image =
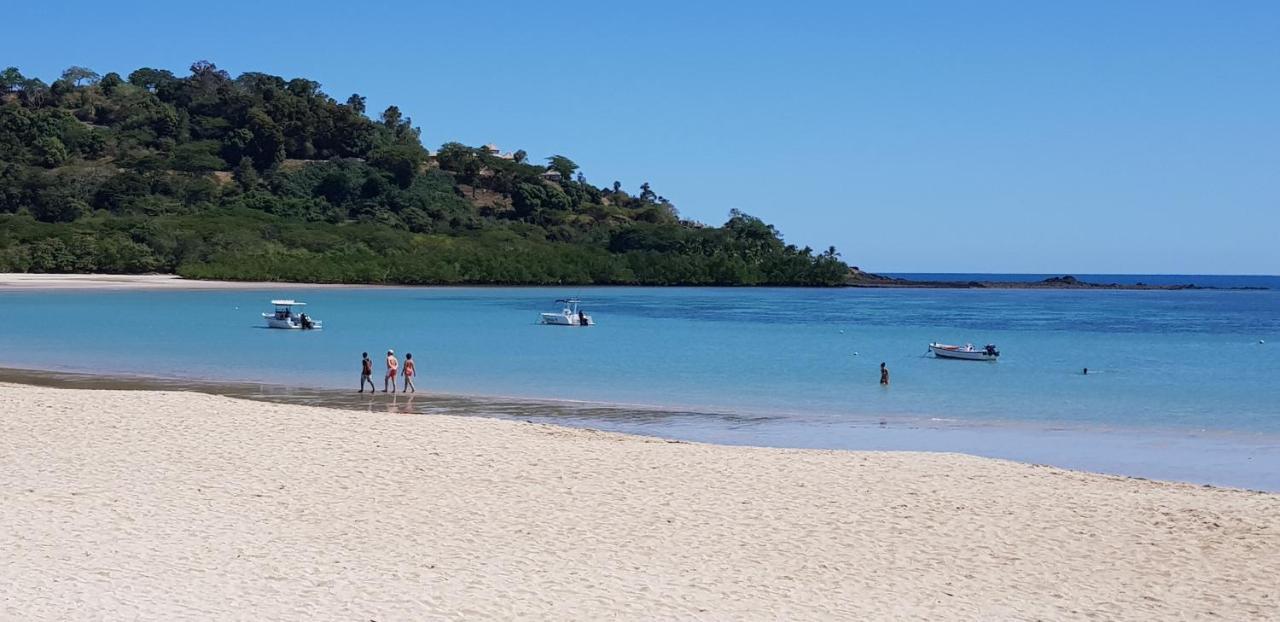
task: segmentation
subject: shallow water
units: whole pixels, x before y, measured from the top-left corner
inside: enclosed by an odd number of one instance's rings
[[[368,351],[379,364],[387,347],[416,355],[422,391],[485,397],[478,402],[532,404],[514,413],[493,406],[470,411],[717,442],[806,447],[956,450],[1122,473],[1280,489],[1275,467],[1280,425],[1280,291],[1115,291],[625,288],[344,288],[287,291],[326,325],[322,332],[279,331],[260,328],[272,291],[0,292],[0,366],[315,388],[326,401],[357,386],[360,351]],[[582,295],[599,325],[588,329],[539,326],[533,321],[564,295]],[[926,343],[997,343],[1004,354],[998,363],[949,361],[923,356]],[[878,386],[878,365],[883,360],[893,373],[890,388]]]

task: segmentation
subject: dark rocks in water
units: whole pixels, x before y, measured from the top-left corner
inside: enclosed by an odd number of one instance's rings
[[[1141,282],[1133,284],[1122,284],[1118,283],[1100,284],[1081,280],[1071,275],[1053,277],[1038,281],[916,281],[898,277],[889,277],[855,270],[851,270],[845,281],[845,286],[856,287],[924,288],[977,288],[1000,289],[1050,289],[1055,288],[1079,290],[1171,290],[1229,289],[1234,290],[1268,289],[1264,287],[1234,287],[1226,288],[1206,287],[1193,284],[1173,285],[1152,285]]]
[[[1041,281],[1046,284],[1063,285],[1085,285],[1086,283],[1069,274],[1061,277],[1052,277]]]

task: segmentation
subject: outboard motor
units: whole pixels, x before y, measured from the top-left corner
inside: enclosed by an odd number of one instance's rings
[[[987,344],[985,348],[986,355],[999,357],[999,352],[993,344]]]

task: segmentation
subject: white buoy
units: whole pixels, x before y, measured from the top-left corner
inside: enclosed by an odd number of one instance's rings
[[[844,334],[846,332],[842,329],[840,329],[839,332],[840,334]]]

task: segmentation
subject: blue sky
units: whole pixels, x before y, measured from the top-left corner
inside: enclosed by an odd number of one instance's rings
[[[6,7],[0,62],[49,81],[72,64],[125,74],[141,65],[184,71],[194,59],[209,59],[230,72],[259,71],[317,80],[338,100],[359,91],[376,111],[394,102],[419,125],[429,147],[451,140],[526,150],[534,157],[567,154],[600,186],[618,180],[633,190],[646,180],[690,218],[718,224],[735,207],[775,223],[791,242],[821,248],[834,243],[851,264],[878,271],[1280,273],[1280,2],[1044,2],[768,2],[487,2],[288,2],[153,3],[124,1],[16,3]]]

